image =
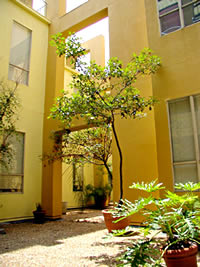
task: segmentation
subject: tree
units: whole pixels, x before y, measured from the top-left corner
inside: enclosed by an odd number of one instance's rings
[[[67,41],[60,33],[53,36],[51,44],[56,46],[58,56],[64,55],[66,59],[71,58],[71,63],[74,68],[78,66],[82,70],[78,75],[74,74],[70,87],[76,89],[78,92],[71,95],[64,91],[62,95],[56,99],[56,103],[52,106],[50,117],[54,119],[60,120],[65,128],[69,128],[73,125],[73,120],[81,118],[85,119],[89,125],[96,126],[107,125],[111,125],[114,138],[118,150],[120,162],[119,166],[120,182],[120,198],[123,198],[123,175],[122,171],[123,161],[123,157],[116,127],[116,118],[118,115],[122,119],[133,118],[131,119],[142,118],[145,114],[145,109],[151,110],[156,100],[152,97],[145,98],[141,96],[139,90],[134,86],[139,76],[154,74],[160,65],[160,60],[158,56],[152,54],[152,50],[145,48],[139,55],[133,54],[129,63],[124,67],[122,61],[115,57],[110,59],[105,67],[98,65],[92,60],[90,66],[82,68],[82,64],[79,56],[83,55],[87,52],[81,47],[80,40],[74,35],[70,35]]]
[[[3,81],[1,79],[0,84],[0,165],[7,167],[11,163],[12,157],[12,149],[10,145],[9,138],[15,131],[15,126],[17,119],[18,119],[17,114],[19,107],[19,101],[16,95],[16,91],[18,86],[18,83],[16,82],[14,87],[7,84]]]
[[[52,154],[45,155],[43,158],[45,160],[52,161],[60,159],[67,164],[76,163],[83,165],[86,163],[89,163],[100,166],[105,166],[106,170],[107,170],[111,185],[112,183],[112,174],[109,163],[109,159],[112,154],[111,150],[112,138],[111,128],[107,125],[100,127],[95,127],[81,130],[72,132],[67,131],[62,135],[62,139],[60,141],[59,135],[56,134],[54,135],[55,143],[58,143],[58,147],[57,145],[54,146],[54,150]]]

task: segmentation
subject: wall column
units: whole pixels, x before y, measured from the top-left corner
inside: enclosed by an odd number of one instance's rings
[[[54,103],[57,96],[61,95],[61,91],[64,87],[64,57],[60,58],[57,56],[55,47],[51,47],[50,44],[48,49],[47,72],[46,81],[45,104],[44,116],[43,135],[43,154],[51,154],[55,146],[54,140],[50,138],[53,132],[57,132],[60,128],[58,122],[52,119],[48,119],[49,113],[50,115],[50,110]],[[47,217],[54,219],[60,218],[62,214],[62,164],[60,161],[56,161],[52,163],[43,162],[43,168],[42,191],[42,206],[46,211]],[[59,8],[61,5],[60,3],[65,1],[56,1],[48,0],[48,16],[52,18],[52,23],[49,30],[49,40],[51,39],[51,35],[59,32],[58,27],[58,17],[61,12]],[[65,12],[64,8],[62,11]]]

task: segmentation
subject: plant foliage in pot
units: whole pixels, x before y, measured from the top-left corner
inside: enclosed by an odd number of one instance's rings
[[[44,211],[40,203],[36,203],[36,209],[37,210],[33,211],[34,218],[34,222],[37,223],[41,223],[41,224],[45,222],[45,209]]]
[[[141,197],[133,203],[127,200],[123,200],[121,205],[115,207],[114,215],[119,216],[126,217],[140,212],[145,217],[143,224],[146,228],[141,228],[141,233],[143,233],[143,237],[136,240],[132,244],[121,258],[122,266],[128,265],[135,266],[162,266],[163,257],[168,267],[190,267],[197,267],[198,240],[200,235],[200,201],[199,196],[194,192],[200,190],[200,183],[195,183],[189,182],[184,184],[180,183],[175,185],[176,190],[184,191],[185,192],[176,193],[168,191],[165,191],[165,198],[158,198],[154,197],[154,192],[165,189],[161,183],[156,183],[156,180],[149,183],[133,183],[130,188],[144,191],[148,193],[148,197]],[[160,234],[164,235],[164,240],[159,237]]]
[[[85,188],[84,192],[85,194],[85,198],[86,204],[89,200],[94,199],[95,204],[95,208],[100,209],[104,209],[106,205],[106,202],[109,197],[112,190],[112,187],[108,184],[107,184],[104,186],[100,186],[96,187],[90,184],[88,184]]]

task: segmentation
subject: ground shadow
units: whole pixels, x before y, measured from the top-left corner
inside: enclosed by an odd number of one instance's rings
[[[121,263],[120,258],[124,253],[127,247],[129,247],[133,241],[134,240],[127,237],[126,236],[126,241],[124,241],[124,238],[122,242],[117,242],[113,241],[105,243],[97,242],[92,245],[97,246],[101,246],[105,247],[105,251],[106,251],[106,247],[111,247],[118,246],[118,250],[121,251],[116,254],[111,256],[105,253],[100,254],[102,255],[94,256],[90,256],[89,259],[94,262],[97,266],[103,266],[105,265],[110,267],[115,266],[116,266]],[[198,266],[200,267],[200,252],[199,250],[197,258]],[[166,266],[163,260],[162,266]]]
[[[63,216],[63,219],[55,221],[48,221],[43,224],[36,224],[32,221],[17,223],[9,223],[1,224],[1,227],[6,231],[6,235],[0,235],[0,254],[2,254],[21,249],[37,245],[46,246],[52,246],[62,244],[62,240],[81,235],[103,230],[105,229],[105,225],[100,211],[73,211]]]
[[[131,245],[131,241],[133,241],[127,237],[125,242],[124,239],[121,242],[117,241],[113,241],[105,243],[103,243],[97,242],[92,245],[97,246],[101,246],[105,247],[105,251],[106,251],[106,247],[112,247],[117,246],[120,252],[117,252],[119,253],[113,255],[109,255],[105,253],[100,254],[102,255],[96,256],[91,256],[90,255],[89,260],[94,262],[97,266],[105,265],[111,267],[111,266],[115,266],[120,263],[119,257],[122,256],[122,255],[127,247]]]

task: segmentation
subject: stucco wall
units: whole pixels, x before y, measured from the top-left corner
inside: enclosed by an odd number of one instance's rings
[[[42,139],[43,127],[44,105],[45,90],[46,70],[48,39],[48,23],[40,19],[35,15],[33,15],[14,1],[6,0],[2,0],[0,3],[1,16],[0,31],[0,79],[2,78],[7,82],[11,37],[13,20],[32,30],[32,38],[30,64],[30,68],[29,85],[19,85],[17,91],[21,104],[19,119],[17,123],[17,130],[25,133],[24,175],[24,193],[0,193],[0,219],[24,218],[25,217],[32,216],[32,211],[35,207],[35,202],[41,202],[42,166],[41,160],[39,158],[42,154]],[[10,82],[11,85],[15,83]]]
[[[200,23],[197,23],[168,34],[161,36],[160,31],[158,15],[157,10],[156,1],[145,0],[146,13],[147,19],[147,28],[149,44],[152,49],[161,57],[162,65],[157,75],[153,77],[152,87],[153,85],[153,93],[161,102],[156,106],[155,111],[157,144],[158,162],[159,178],[168,188],[173,190],[173,180],[171,158],[171,152],[168,117],[167,110],[167,101],[169,100],[200,93],[200,77],[199,73],[200,65]]]
[[[123,0],[103,0],[99,1],[93,0],[89,0],[88,2],[56,20],[53,27],[51,27],[53,33],[61,31],[67,36],[68,31],[77,31],[107,16],[109,16],[110,57],[117,56],[126,64],[131,58],[132,53],[141,51],[145,47],[149,47],[147,32],[145,5],[145,0],[126,0],[126,4]],[[124,197],[133,200],[139,196],[134,190],[131,190],[127,187],[134,181],[142,180],[149,181],[158,177],[157,166],[156,137],[154,111],[149,113],[147,118],[140,120],[125,120],[117,119],[117,129],[122,150],[124,157],[123,171],[124,177]],[[119,159],[115,144],[113,141],[113,155],[114,201],[119,201]],[[148,96],[153,94],[151,77],[145,79],[141,79],[137,82],[137,86],[141,91],[141,95]],[[58,71],[62,66],[62,62],[57,60],[55,52],[53,50],[49,59],[50,64],[56,62]],[[55,79],[56,91],[62,83],[56,82],[61,80],[61,74],[54,72],[55,77],[52,75],[48,76],[49,81]],[[47,99],[51,100],[50,93]],[[50,5],[54,6],[51,0]]]

